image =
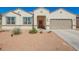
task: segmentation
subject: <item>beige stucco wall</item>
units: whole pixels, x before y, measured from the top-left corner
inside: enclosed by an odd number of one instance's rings
[[[2,29],[11,29],[17,27],[19,26],[17,25],[20,25],[19,28],[24,28],[22,29],[28,28],[26,29],[32,28],[32,24],[30,25],[24,25],[23,22],[23,17],[32,17],[32,14],[31,14],[20,9],[16,9],[18,10],[12,11],[20,14],[21,14],[21,16],[13,13],[11,12],[9,12],[5,14],[3,14],[2,21]],[[6,18],[7,16],[11,17],[9,16],[14,17],[16,17],[16,24],[11,26],[10,24],[10,26],[6,24]]]
[[[15,28],[19,28],[24,30],[28,30],[32,29],[32,26],[31,26],[19,25],[13,26],[7,25],[9,26],[2,26],[2,29],[7,30],[13,30]]]
[[[48,25],[49,15],[49,11],[47,9],[43,8],[39,8],[33,11],[34,17],[34,24],[37,29],[37,16],[46,16],[46,21],[45,19],[46,23],[46,27]]]
[[[72,19],[72,23],[73,29],[76,29],[76,15],[72,14],[68,12],[63,9],[58,9],[60,10],[57,10],[53,12],[51,12],[50,17],[50,19],[66,19]],[[49,21],[48,23],[50,24],[50,20]]]

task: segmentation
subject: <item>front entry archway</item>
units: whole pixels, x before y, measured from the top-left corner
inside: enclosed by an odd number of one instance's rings
[[[37,16],[37,20],[38,28],[45,29],[46,21],[45,23],[46,17],[47,16]]]

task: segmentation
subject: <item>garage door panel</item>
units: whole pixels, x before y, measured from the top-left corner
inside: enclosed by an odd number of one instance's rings
[[[71,29],[72,27],[72,20],[70,19],[51,19],[50,22],[50,29]]]

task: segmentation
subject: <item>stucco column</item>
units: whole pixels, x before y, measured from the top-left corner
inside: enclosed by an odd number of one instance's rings
[[[46,19],[46,30],[49,30],[50,28],[49,24],[50,26],[50,20],[48,19]]]
[[[76,29],[76,19],[73,19],[73,29]]]

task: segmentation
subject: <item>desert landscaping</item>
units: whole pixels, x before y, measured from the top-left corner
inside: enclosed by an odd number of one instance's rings
[[[0,32],[0,50],[3,51],[73,51],[76,50],[72,47],[61,38],[56,34],[53,32],[39,32],[35,34],[31,34],[26,30],[24,30],[20,33],[22,34],[16,35],[11,36],[11,31]]]

